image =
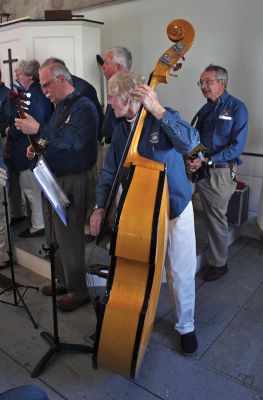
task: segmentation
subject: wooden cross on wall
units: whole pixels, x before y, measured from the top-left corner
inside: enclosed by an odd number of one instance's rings
[[[18,61],[18,59],[12,59],[11,50],[12,49],[8,49],[8,58],[7,60],[3,60],[3,61],[4,64],[8,64],[9,66],[9,70],[10,86],[11,90],[13,90],[13,76],[12,65],[13,63]]]

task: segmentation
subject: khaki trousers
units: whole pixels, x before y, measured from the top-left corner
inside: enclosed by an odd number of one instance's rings
[[[209,248],[208,251],[208,262],[210,266],[221,267],[227,263],[228,255],[228,224],[226,214],[229,201],[236,188],[236,183],[231,176],[231,168],[217,168],[210,170],[210,176],[197,183],[197,187],[200,197],[202,203],[207,231]]]

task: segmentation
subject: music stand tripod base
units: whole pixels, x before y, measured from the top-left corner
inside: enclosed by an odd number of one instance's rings
[[[93,352],[93,348],[87,345],[77,344],[70,344],[61,342],[55,343],[54,338],[50,333],[46,332],[41,332],[41,336],[48,342],[51,347],[50,348],[47,352],[40,360],[35,367],[31,374],[31,378],[35,378],[39,376],[46,365],[53,356],[60,352],[71,352],[69,351],[76,352],[84,352],[91,353]]]
[[[0,292],[0,296],[5,293],[13,291],[14,301],[14,303],[8,301],[2,300],[0,300],[0,303],[2,303],[13,306],[17,307],[24,308],[28,315],[35,329],[38,329],[38,325],[35,321],[23,297],[24,297],[25,293],[30,289],[39,290],[39,288],[34,286],[25,286],[16,282],[15,283],[9,278],[1,274],[0,275],[0,282],[4,282],[4,284],[8,282],[9,281],[11,281],[11,282],[8,287],[6,287]],[[24,290],[23,294],[21,294],[19,288],[25,289]],[[22,305],[19,304],[21,301]]]
[[[39,376],[46,365],[51,359],[55,355],[61,352],[71,351],[80,352],[93,353],[93,348],[87,345],[77,344],[71,344],[60,342],[58,334],[57,304],[56,299],[56,289],[55,266],[55,253],[58,248],[57,243],[51,241],[49,248],[43,248],[44,251],[48,252],[50,260],[51,274],[52,299],[53,319],[53,336],[47,332],[41,332],[41,336],[50,344],[50,348],[47,352],[40,360],[32,371],[31,376],[33,379]]]
[[[0,302],[6,304],[11,305],[17,307],[23,307],[26,311],[35,329],[39,328],[28,308],[24,299],[24,296],[29,289],[39,290],[39,288],[34,286],[27,286],[17,283],[15,279],[15,274],[14,269],[12,247],[11,240],[11,236],[9,222],[8,210],[7,195],[6,187],[3,187],[4,198],[3,205],[5,209],[6,226],[7,232],[9,261],[11,274],[11,278],[9,278],[4,275],[0,274],[0,283],[4,289],[0,292],[0,296],[7,292],[13,292],[13,296],[14,302],[4,301],[6,300],[0,300]],[[21,294],[20,289],[25,291]],[[21,301],[22,305],[18,305]]]

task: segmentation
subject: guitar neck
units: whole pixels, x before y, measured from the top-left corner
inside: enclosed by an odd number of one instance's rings
[[[47,145],[46,143],[41,144],[36,141],[32,135],[27,135],[27,137],[31,146],[32,146],[35,153],[35,154],[39,156],[45,149]],[[24,109],[21,104],[21,98],[19,97],[17,97],[18,113],[19,117],[22,119],[26,119],[26,117]]]

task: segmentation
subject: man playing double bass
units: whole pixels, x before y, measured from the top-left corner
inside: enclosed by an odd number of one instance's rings
[[[142,78],[129,71],[120,71],[113,75],[108,82],[108,102],[112,107],[117,118],[126,117],[125,121],[118,125],[114,130],[111,144],[107,153],[96,192],[96,205],[90,221],[91,232],[94,236],[98,235],[109,195],[127,139],[141,104],[145,107],[148,112],[141,135],[138,150],[141,156],[166,164],[170,201],[169,230],[165,263],[167,279],[172,305],[177,317],[177,321],[174,327],[181,336],[181,348],[184,353],[194,353],[198,347],[194,326],[196,255],[196,248],[193,212],[191,199],[192,189],[186,174],[183,155],[191,152],[194,147],[199,143],[199,132],[180,117],[178,112],[169,108],[164,108],[159,102],[156,93],[148,86],[142,83]],[[125,186],[125,172],[122,179],[122,185]]]

